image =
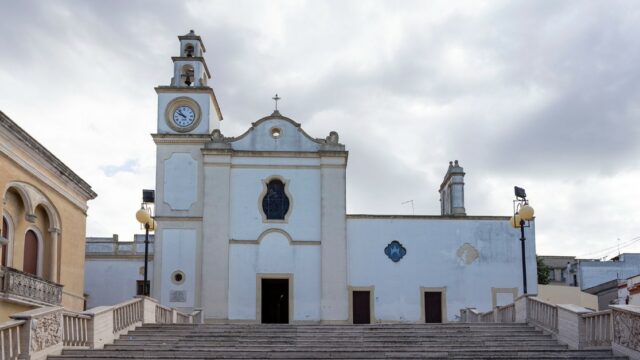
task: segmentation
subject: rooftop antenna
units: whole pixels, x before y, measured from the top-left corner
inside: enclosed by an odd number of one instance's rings
[[[414,200],[407,200],[409,201],[405,201],[400,204],[404,205],[410,203],[412,208],[412,215],[415,215]]]
[[[620,238],[617,238],[618,246],[618,258],[620,255]]]

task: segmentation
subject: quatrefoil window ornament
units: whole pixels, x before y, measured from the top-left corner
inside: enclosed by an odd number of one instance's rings
[[[386,248],[384,249],[384,253],[394,262],[398,262],[406,255],[407,251],[405,247],[396,240],[393,240],[392,242],[388,244]]]

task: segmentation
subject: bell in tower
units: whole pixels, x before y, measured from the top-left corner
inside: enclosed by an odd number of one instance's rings
[[[180,43],[180,55],[172,58],[174,65],[174,76],[171,85],[182,87],[206,87],[208,79],[210,79],[210,74],[203,55],[206,50],[199,35],[196,35],[194,31],[190,30],[186,35],[178,36]]]

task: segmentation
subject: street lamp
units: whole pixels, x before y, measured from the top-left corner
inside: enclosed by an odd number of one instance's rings
[[[509,220],[512,227],[517,228],[519,227],[521,231],[521,239],[520,237],[521,245],[522,261],[523,283],[523,290],[524,294],[527,294],[526,264],[525,257],[525,240],[524,227],[530,227],[530,222],[534,216],[534,209],[530,206],[526,197],[525,189],[515,186],[514,191],[516,199],[513,200],[513,215]]]
[[[144,269],[143,291],[143,295],[149,296],[150,290],[148,285],[148,255],[149,235],[149,231],[154,231],[156,226],[155,220],[153,219],[151,207],[148,205],[154,203],[154,190],[143,190],[143,201],[140,209],[136,213],[136,220],[145,228],[145,246]]]

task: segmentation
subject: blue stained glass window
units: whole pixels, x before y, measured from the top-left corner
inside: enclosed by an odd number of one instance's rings
[[[289,208],[289,199],[285,193],[285,185],[281,180],[273,179],[267,185],[267,191],[262,201],[263,210],[268,220],[284,220]]]

